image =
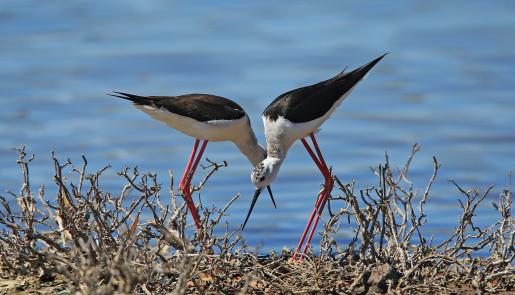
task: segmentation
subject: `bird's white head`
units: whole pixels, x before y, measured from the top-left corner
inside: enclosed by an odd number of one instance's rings
[[[275,207],[275,203],[270,186],[270,185],[275,179],[278,173],[282,160],[278,158],[273,158],[267,157],[256,165],[251,175],[251,179],[256,188],[254,196],[252,200],[251,205],[248,212],[242,228],[244,228],[250,216],[258,198],[263,188],[266,186],[270,195]]]
[[[251,179],[255,187],[259,190],[264,187],[270,185],[274,181],[277,176],[281,162],[283,162],[278,158],[266,158],[255,166],[253,170],[251,175]]]

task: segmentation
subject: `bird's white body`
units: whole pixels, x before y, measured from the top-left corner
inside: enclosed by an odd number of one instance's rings
[[[246,155],[250,162],[255,165],[260,161],[264,159],[265,152],[263,148],[258,144],[257,139],[251,127],[249,118],[246,114],[242,118],[231,120],[214,120],[202,122],[192,118],[173,113],[167,110],[145,105],[134,105],[139,109],[159,121],[163,122],[167,125],[185,134],[197,139],[217,142],[222,141],[231,141],[239,148],[242,153]]]
[[[276,120],[271,120],[264,116],[262,117],[264,125],[266,142],[267,142],[267,150],[270,156],[276,157],[282,160],[293,143],[297,140],[308,136],[312,133],[316,133],[320,127],[332,114],[345,98],[349,95],[352,90],[351,89],[339,98],[333,105],[328,112],[327,112],[322,116],[316,119],[310,121],[297,123],[292,122],[280,115]]]

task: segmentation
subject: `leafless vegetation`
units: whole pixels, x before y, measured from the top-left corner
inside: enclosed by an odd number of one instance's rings
[[[0,196],[0,263],[2,280],[32,278],[31,284],[41,292],[46,283],[54,283],[52,292],[91,294],[119,294],[132,293],[155,294],[172,292],[176,294],[261,293],[275,294],[290,293],[418,293],[509,293],[514,291],[515,279],[514,219],[511,214],[511,187],[502,191],[491,212],[499,215],[498,221],[487,227],[480,227],[473,222],[479,204],[488,196],[492,188],[482,191],[463,188],[456,184],[461,214],[452,235],[444,242],[436,244],[422,231],[426,222],[425,204],[430,200],[430,190],[440,167],[435,157],[433,172],[425,188],[420,191],[414,188],[408,177],[410,163],[419,147],[415,144],[406,164],[398,171],[391,167],[388,158],[374,172],[378,178],[378,187],[357,190],[354,183],[345,184],[336,179],[339,188],[331,202],[329,219],[321,230],[320,252],[315,256],[312,252],[300,262],[290,262],[291,251],[261,255],[251,253],[237,231],[229,231],[217,236],[213,232],[216,225],[223,225],[225,212],[237,195],[222,209],[202,207],[204,233],[186,237],[186,208],[174,188],[173,177],[170,173],[170,185],[165,188],[157,181],[157,175],[127,168],[117,173],[128,183],[117,193],[102,191],[100,178],[110,170],[109,165],[94,173],[88,172],[86,157],[78,167],[69,160],[61,162],[53,154],[55,195],[45,197],[45,187],[34,190],[30,181],[29,165],[34,157],[27,154],[25,148],[17,149],[19,156],[18,163],[23,179],[19,193],[9,192]],[[355,235],[350,244],[338,245],[333,235],[343,226],[352,228]],[[208,163],[205,179],[193,189],[200,191],[214,172],[227,164]],[[15,284],[12,288],[23,291],[27,284]]]

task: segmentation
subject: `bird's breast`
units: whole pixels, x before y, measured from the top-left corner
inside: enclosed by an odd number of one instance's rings
[[[316,131],[322,123],[316,120],[300,123],[294,123],[283,117],[280,116],[275,120],[263,116],[263,118],[265,129],[265,135],[267,143],[267,148],[269,151],[280,149],[282,154],[286,154],[287,151],[296,140],[309,136],[309,134]]]

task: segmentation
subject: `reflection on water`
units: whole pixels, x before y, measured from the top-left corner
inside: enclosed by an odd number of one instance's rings
[[[333,3],[293,5],[262,1],[251,4],[205,3],[201,6],[184,3],[126,1],[114,2],[91,1],[71,4],[34,1],[0,3],[0,188],[15,190],[19,181],[12,147],[26,144],[39,156],[32,168],[33,184],[51,183],[50,150],[55,149],[61,157],[79,161],[81,153],[87,155],[93,169],[109,163],[118,171],[126,165],[137,165],[141,171],[156,171],[163,183],[167,182],[167,169],[181,173],[194,140],[151,120],[126,102],[104,95],[112,90],[149,94],[213,93],[235,99],[248,111],[259,138],[263,140],[260,112],[277,96],[285,91],[331,77],[346,66],[358,66],[385,52],[393,52],[379,64],[324,126],[318,138],[327,160],[343,182],[355,179],[361,189],[377,182],[369,169],[383,159],[384,151],[388,150],[392,162],[401,166],[414,142],[423,146],[411,169],[412,179],[421,189],[432,172],[432,155],[436,155],[443,165],[428,209],[431,231],[437,235],[449,231],[457,216],[456,189],[447,182],[452,178],[465,187],[497,185],[497,192],[507,183],[507,173],[515,164],[515,99],[514,2],[478,3],[397,1],[401,5],[381,4]],[[267,200],[260,200],[245,233],[249,243],[271,248],[294,245],[305,223],[322,179],[300,144],[294,144],[273,187],[280,207],[275,211]],[[232,227],[241,224],[253,191],[249,178],[251,167],[231,143],[213,143],[208,146],[206,156],[215,161],[227,160],[231,165],[215,176],[203,195],[203,204],[221,206],[239,191],[243,196],[230,211],[229,221]],[[116,192],[122,180],[112,172],[104,181],[104,187]],[[481,211],[487,213],[481,222],[491,222],[495,217],[488,201]]]

